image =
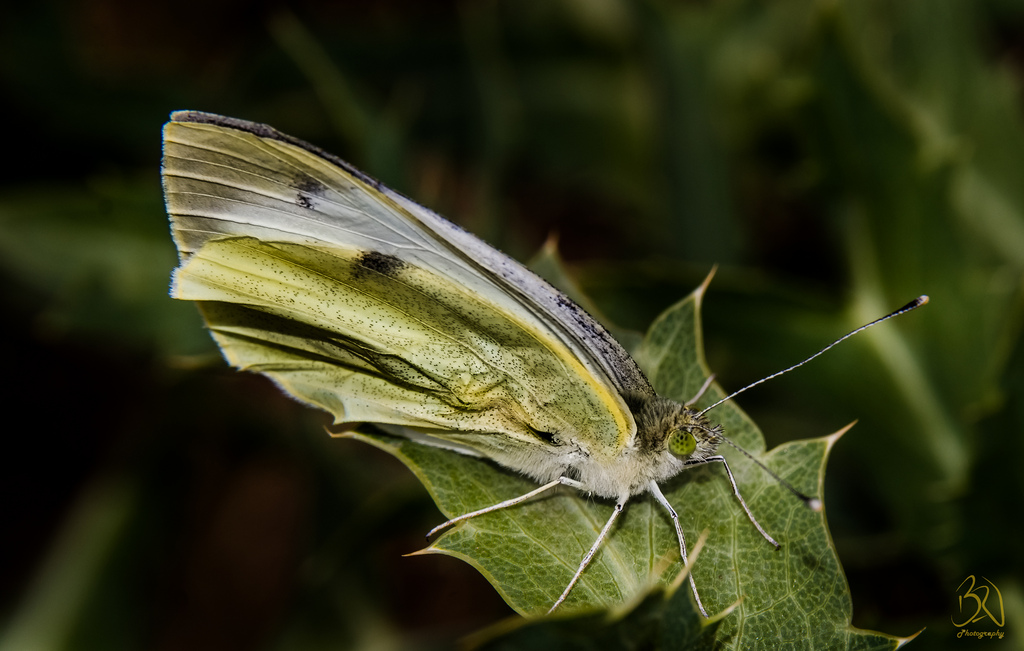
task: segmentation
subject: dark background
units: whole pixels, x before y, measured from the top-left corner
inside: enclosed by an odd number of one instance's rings
[[[990,579],[1001,590],[1007,638],[989,648],[1015,648],[1023,637],[1024,353],[1021,343],[1024,236],[1023,3],[1008,0],[700,2],[597,0],[132,3],[122,0],[39,2],[6,8],[0,26],[0,119],[4,129],[0,183],[0,296],[3,305],[5,446],[0,454],[0,649],[439,648],[510,613],[488,584],[464,563],[440,557],[404,558],[442,518],[411,474],[382,452],[323,434],[327,417],[290,402],[264,380],[225,369],[192,306],[167,298],[168,275],[176,263],[159,187],[160,127],[172,109],[199,109],[266,123],[332,151],[524,261],[554,232],[573,276],[614,324],[640,331],[720,264],[705,303],[705,340],[710,366],[731,390],[795,362],[846,331],[927,292],[932,305],[848,342],[810,366],[745,394],[739,402],[761,424],[769,443],[827,434],[860,419],[834,450],[825,484],[830,528],[851,584],[855,625],[905,636],[927,626],[916,647],[959,649],[957,587],[968,574]]]

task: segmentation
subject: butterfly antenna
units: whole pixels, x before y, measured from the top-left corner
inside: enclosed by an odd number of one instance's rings
[[[843,341],[864,330],[889,319],[903,314],[928,303],[929,299],[928,295],[922,295],[898,309],[884,316],[857,328],[829,344],[814,354],[802,361],[794,365],[752,383],[730,394],[698,413],[702,415],[720,405],[734,398],[745,391],[798,368],[816,358]]]
[[[807,363],[848,338],[870,327],[889,319],[907,312],[928,303],[929,299],[927,295],[922,295],[904,306],[884,316],[858,328],[841,337],[801,362],[759,380],[736,391],[699,412],[701,415],[730,400],[745,391],[762,383],[791,371]],[[721,436],[724,441],[747,457],[766,472],[805,504],[811,510],[818,511],[822,510],[822,503],[820,499],[810,497],[801,492],[773,471],[747,451],[726,437]]]

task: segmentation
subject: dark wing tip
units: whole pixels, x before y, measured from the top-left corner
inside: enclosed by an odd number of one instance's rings
[[[261,137],[287,141],[298,140],[287,136],[266,124],[258,123],[201,111],[184,110],[172,112],[170,118],[171,122],[209,124],[248,132]]]
[[[170,123],[189,123],[206,124],[243,131],[259,137],[284,142],[301,148],[342,168],[348,173],[378,190],[383,188],[382,183],[358,169],[346,161],[318,147],[300,139],[281,132],[266,124],[248,121],[207,112],[188,110],[173,111],[170,116]]]

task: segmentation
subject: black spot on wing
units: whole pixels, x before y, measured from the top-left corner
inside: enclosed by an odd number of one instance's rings
[[[318,180],[307,174],[301,173],[296,175],[293,187],[300,192],[308,195],[317,196],[322,196],[326,190],[326,186]]]
[[[316,204],[314,198],[323,196],[327,187],[319,181],[308,174],[300,173],[296,175],[293,186],[297,192],[296,197],[296,204],[301,207],[307,209],[314,209]]]
[[[387,276],[394,276],[401,270],[405,263],[396,257],[376,251],[368,251],[361,254],[357,260],[357,264],[360,269],[371,271]]]

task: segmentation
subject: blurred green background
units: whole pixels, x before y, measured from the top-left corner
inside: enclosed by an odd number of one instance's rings
[[[464,563],[441,557],[404,558],[442,518],[411,474],[377,449],[324,435],[327,417],[290,402],[265,381],[225,369],[193,306],[167,298],[168,276],[175,263],[159,186],[160,128],[171,109],[199,109],[267,123],[339,155],[524,261],[554,232],[573,277],[615,325],[640,331],[720,264],[705,303],[705,338],[710,366],[729,390],[790,365],[844,332],[927,292],[933,304],[842,345],[813,364],[743,395],[739,402],[762,427],[769,444],[830,433],[859,419],[833,452],[824,494],[830,527],[852,589],[855,625],[905,636],[927,626],[914,647],[959,649],[957,587],[969,574],[990,579],[1000,590],[1006,619],[990,649],[1024,646],[1024,348],[1021,341],[1024,252],[1024,3],[1014,0],[811,0],[680,2],[661,0],[553,0],[135,3],[124,0],[84,0],[8,6],[0,26],[0,115],[6,128],[0,191],[0,291],[7,358],[4,398],[8,434],[0,460],[0,649],[433,649],[511,614],[488,584]]]

